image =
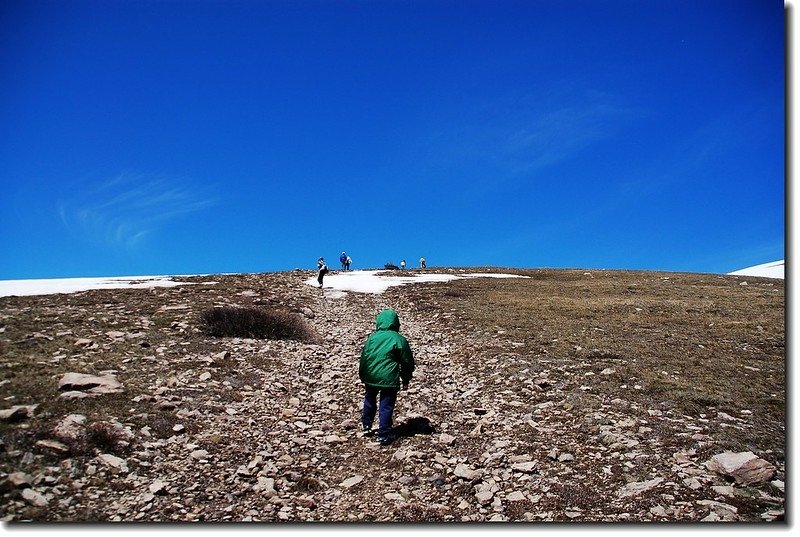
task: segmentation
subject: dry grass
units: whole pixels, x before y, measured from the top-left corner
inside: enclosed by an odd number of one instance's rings
[[[414,301],[425,313],[446,312],[453,314],[443,320],[455,331],[490,340],[483,351],[486,355],[507,358],[510,341],[521,345],[517,363],[502,359],[511,374],[522,363],[532,371],[545,371],[554,366],[592,373],[592,393],[611,398],[619,396],[650,409],[659,409],[692,416],[720,411],[736,417],[749,410],[755,416],[754,429],[744,433],[732,428],[723,440],[732,446],[784,450],[785,392],[785,368],[784,281],[772,279],[696,274],[618,271],[540,270],[532,271],[512,271],[530,278],[507,280],[455,280],[445,287],[420,286],[412,292]],[[609,375],[598,374],[608,368],[614,371]]]

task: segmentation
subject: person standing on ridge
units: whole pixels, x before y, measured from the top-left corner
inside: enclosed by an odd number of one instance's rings
[[[391,433],[392,419],[397,396],[402,380],[402,389],[406,391],[416,365],[407,339],[399,333],[400,322],[396,311],[387,309],[380,312],[376,317],[375,330],[366,340],[362,349],[359,365],[359,377],[365,387],[365,394],[362,413],[362,431],[365,436],[372,434],[372,426],[377,410],[379,415],[379,427],[377,431],[378,444],[389,445],[394,439]],[[380,399],[379,410],[377,406],[378,396]]]
[[[341,264],[342,270],[347,270],[347,254],[343,251],[341,254],[339,259]]]
[[[348,255],[345,262],[346,270],[349,272],[352,261],[351,257]]]
[[[421,257],[420,260],[420,268],[422,269],[426,268],[426,262],[424,257]]]
[[[318,275],[317,280],[321,289],[323,286],[323,279],[325,274],[326,274],[330,271],[325,263],[323,256],[318,259]]]
[[[406,261],[403,259],[400,264],[401,270],[404,270],[406,266]]]

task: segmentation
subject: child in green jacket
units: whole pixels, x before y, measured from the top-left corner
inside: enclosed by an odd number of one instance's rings
[[[365,341],[360,358],[359,376],[365,387],[365,395],[362,416],[362,430],[365,435],[370,434],[375,416],[378,396],[380,398],[379,415],[378,442],[382,445],[388,445],[394,439],[391,434],[392,418],[398,392],[401,386],[406,391],[415,367],[413,356],[408,342],[399,332],[400,322],[396,312],[392,310],[383,310],[376,316],[376,329]]]

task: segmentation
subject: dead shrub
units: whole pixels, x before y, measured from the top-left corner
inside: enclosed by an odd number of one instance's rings
[[[326,488],[325,484],[319,480],[313,477],[309,476],[303,476],[296,482],[295,487],[297,491],[305,493],[313,493]]]
[[[130,445],[128,436],[124,430],[110,422],[95,422],[88,427],[86,438],[88,443],[103,452],[109,453],[124,454],[129,450]]]
[[[130,450],[130,436],[125,430],[110,422],[95,422],[87,427],[85,433],[67,442],[70,449],[70,455],[75,456],[81,456],[90,455],[97,451],[105,453],[110,453],[118,455],[126,455]]]
[[[239,337],[261,339],[284,340],[293,340],[307,342],[312,342],[316,339],[312,331],[300,316],[278,310],[270,310],[252,307],[219,307],[206,310],[201,314],[202,329],[206,334],[216,337]]]

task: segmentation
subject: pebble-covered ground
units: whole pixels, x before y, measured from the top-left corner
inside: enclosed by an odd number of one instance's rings
[[[192,285],[170,288],[89,291],[73,294],[0,298],[0,393],[5,420],[0,425],[0,519],[12,521],[782,521],[784,505],[784,282],[746,277],[571,271],[517,271],[530,279],[481,279],[395,287],[382,294],[336,293],[303,284],[312,272],[295,272],[186,278]],[[395,417],[399,439],[385,447],[360,434],[359,417],[362,394],[357,372],[361,345],[381,308],[395,308],[418,365],[409,391],[400,392]],[[210,337],[201,330],[200,313],[223,304],[294,311],[318,336],[315,342]],[[87,388],[64,382],[68,372],[100,376],[110,383],[87,398]],[[738,470],[723,455],[740,453]]]

